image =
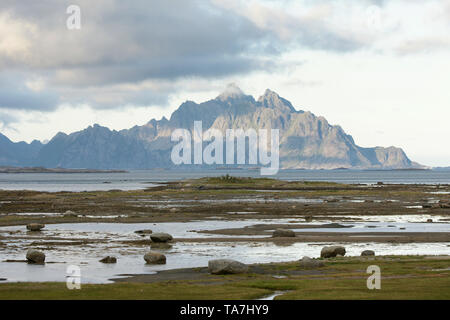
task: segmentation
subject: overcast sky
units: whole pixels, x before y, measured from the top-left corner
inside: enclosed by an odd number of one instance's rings
[[[1,0],[0,5],[0,131],[14,141],[50,140],[58,131],[69,133],[97,123],[116,130],[144,124],[153,118],[168,117],[185,100],[203,101],[216,97],[228,83],[234,82],[245,92],[258,97],[268,87],[292,102],[295,107],[324,116],[332,124],[339,124],[361,146],[401,146],[411,159],[426,165],[439,166],[450,165],[450,34],[450,0],[433,1],[405,0],[360,0],[356,1],[316,0],[202,0],[134,1],[100,0],[63,1],[59,0]],[[81,10],[81,29],[69,30],[66,25],[68,5],[77,4]]]

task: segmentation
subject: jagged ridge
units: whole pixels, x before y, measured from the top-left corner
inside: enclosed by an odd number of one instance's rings
[[[243,92],[236,85],[230,85],[224,92],[214,99],[198,104],[192,101],[186,101],[173,113],[170,119],[152,120],[145,125],[117,131],[96,125],[68,135],[59,133],[45,145],[35,142],[31,144],[13,143],[4,136],[0,136],[0,165],[30,165],[50,167],[110,169],[142,169],[160,167],[172,167],[170,154],[173,144],[170,140],[171,132],[178,127],[191,130],[195,120],[202,120],[204,130],[213,127],[223,131],[230,128],[280,129],[280,163],[282,168],[326,169],[341,168],[365,168],[387,169],[410,168],[421,166],[412,162],[400,148],[390,147],[363,148],[356,145],[352,137],[339,126],[331,126],[325,118],[316,116],[312,113],[295,109],[290,102],[269,89],[257,100]]]

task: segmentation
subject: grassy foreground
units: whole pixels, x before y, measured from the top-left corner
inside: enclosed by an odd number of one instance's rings
[[[446,299],[450,299],[450,257],[398,256],[384,256],[373,258],[339,258],[327,260],[324,267],[312,270],[301,269],[296,262],[258,265],[260,272],[243,275],[212,276],[206,273],[202,279],[190,280],[152,281],[150,283],[134,282],[132,277],[129,282],[98,285],[82,285],[81,290],[68,290],[65,283],[0,283],[0,299],[166,299],[170,300],[183,299],[195,300],[210,299],[257,299],[268,295],[276,291],[284,291],[275,299]],[[367,290],[366,282],[369,275],[365,271],[369,265],[378,265],[381,270],[381,290]],[[286,278],[277,278],[273,276],[283,276]]]

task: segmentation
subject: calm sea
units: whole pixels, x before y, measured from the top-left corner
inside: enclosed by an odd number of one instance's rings
[[[118,189],[127,190],[142,189],[156,185],[161,182],[210,176],[220,176],[228,173],[233,176],[260,177],[260,170],[192,170],[188,171],[176,170],[137,170],[124,173],[21,173],[0,174],[0,189],[7,190],[31,190],[55,192],[60,191],[85,191]],[[359,183],[364,184],[376,183],[380,181],[385,183],[450,184],[450,171],[424,170],[382,170],[378,171],[372,170],[282,170],[276,175],[271,177],[289,181],[299,180],[318,181],[328,181],[351,184]]]

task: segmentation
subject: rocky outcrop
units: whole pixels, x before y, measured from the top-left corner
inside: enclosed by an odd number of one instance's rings
[[[166,264],[166,256],[158,252],[152,251],[150,251],[144,255],[144,260],[145,260],[147,264]]]
[[[33,264],[43,264],[45,261],[46,256],[45,255],[42,251],[40,251],[33,249],[29,249],[26,254],[26,258],[28,263]]]
[[[323,247],[321,251],[321,257],[324,258],[329,258],[338,256],[344,256],[346,252],[345,248],[341,246],[325,246],[327,247]]]
[[[214,260],[210,260],[208,263],[208,269],[211,274],[218,274],[216,275],[225,274],[235,274],[246,273],[248,270],[248,266],[242,263],[235,260],[229,259],[216,259]]]

